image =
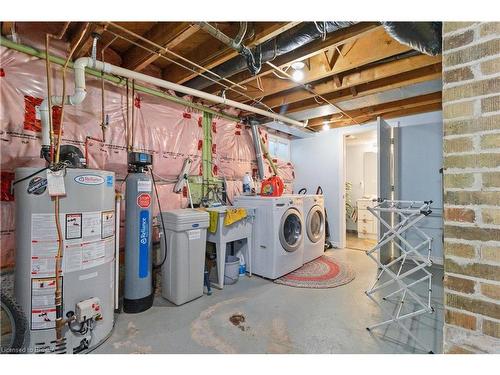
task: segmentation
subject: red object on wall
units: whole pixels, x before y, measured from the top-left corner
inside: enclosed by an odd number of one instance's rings
[[[183,114],[183,118],[187,119],[191,119],[191,115],[190,113],[184,112]]]
[[[41,120],[36,118],[36,107],[39,107],[43,100],[42,98],[37,98],[30,96],[24,95],[24,105],[25,109],[24,114],[24,129],[39,132],[41,131]]]
[[[213,175],[216,176],[218,175],[218,169],[217,165],[214,165],[213,168]]]
[[[273,176],[263,181],[261,187],[261,191],[260,195],[263,196],[268,196],[279,197],[283,194],[284,188],[284,183],[282,179],[278,176]]]
[[[12,183],[14,179],[15,174],[12,172],[6,172],[2,171],[0,177],[1,182],[1,186],[0,201],[14,201],[14,196],[11,190]]]
[[[185,198],[187,198],[188,194],[188,191],[187,186],[184,186],[182,190],[182,196]]]
[[[135,97],[134,101],[134,105],[135,107],[140,109],[141,107],[141,98],[137,96],[138,97]]]
[[[0,68],[0,77],[5,77],[5,72],[3,68]]]
[[[37,132],[41,132],[41,121],[36,115],[37,109],[41,104],[43,100],[42,98],[38,98],[26,95],[24,98],[24,105],[25,109],[24,114],[24,122],[23,126],[25,130],[28,130]],[[52,106],[52,124],[54,133],[58,134],[61,121],[61,107],[57,106]]]
[[[203,140],[200,139],[198,142],[198,147],[197,145],[198,150],[202,150],[203,144]]]
[[[201,163],[199,166],[199,176],[202,176],[203,174],[203,167]]]
[[[201,115],[198,119],[198,126],[201,127],[202,127],[202,117]]]
[[[216,154],[216,144],[212,144],[212,154]]]
[[[214,120],[212,123],[212,132],[215,133],[217,132],[216,123]]]

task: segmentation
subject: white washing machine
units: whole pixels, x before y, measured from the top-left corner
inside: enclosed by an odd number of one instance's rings
[[[326,223],[325,219],[324,200],[323,195],[304,195],[303,201],[304,207],[304,217],[306,232],[304,243],[304,254],[303,263],[309,262],[323,255],[325,242],[325,231]]]
[[[325,219],[324,202],[324,195],[300,194],[291,194],[287,197],[294,197],[294,198],[303,200],[303,214],[305,230],[304,241],[304,251],[303,264],[307,263],[319,257],[324,254],[325,234],[325,227],[326,223]]]
[[[275,197],[247,196],[239,196],[234,199],[234,206],[249,208],[255,208],[255,218],[253,230],[252,273],[271,279],[276,279],[297,269],[303,265],[304,240],[306,235],[303,213],[303,199],[289,196]]]

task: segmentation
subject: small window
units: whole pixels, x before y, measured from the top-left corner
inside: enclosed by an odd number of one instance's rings
[[[290,141],[287,139],[274,136],[268,136],[269,144],[268,146],[270,155],[281,160],[288,161],[290,160]]]

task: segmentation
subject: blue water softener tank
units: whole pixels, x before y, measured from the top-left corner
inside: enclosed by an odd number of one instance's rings
[[[125,249],[125,281],[123,310],[127,313],[138,313],[149,309],[153,303],[154,293],[152,283],[152,241],[151,237],[152,227],[153,187],[152,179],[148,171],[148,166],[152,164],[152,155],[138,152],[131,152],[128,156],[128,175],[126,181],[126,207],[125,232],[126,236]]]

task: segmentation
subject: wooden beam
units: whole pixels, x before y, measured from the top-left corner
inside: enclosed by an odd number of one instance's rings
[[[74,53],[74,59],[85,56],[89,56],[90,54],[93,42],[92,33],[95,32],[101,34],[104,32],[104,25],[97,23],[91,23],[82,40],[79,44]],[[71,48],[77,41],[80,36],[81,32],[85,29],[86,23],[84,22],[79,25],[72,36],[70,42]]]
[[[295,61],[301,61],[321,53],[329,49],[337,47],[359,38],[365,34],[371,32],[375,29],[382,29],[379,23],[371,22],[362,22],[352,26],[329,34],[325,40],[319,39],[300,47],[293,51],[278,57],[273,62],[273,64],[283,69]],[[245,71],[229,77],[232,81],[243,84],[257,78],[251,75],[246,69]],[[271,73],[272,68],[266,64],[263,64],[261,71],[258,76],[263,76]],[[203,91],[216,93],[220,90],[220,86],[216,85],[212,85]]]
[[[334,75],[332,80],[327,80],[323,82],[313,85],[312,88],[317,94],[322,95],[328,94],[362,84],[376,81],[419,69],[425,67],[439,64],[442,61],[440,56],[417,55],[405,58],[354,70],[343,75],[341,80],[338,75]],[[272,108],[283,105],[293,103],[315,97],[313,93],[299,88],[267,97],[262,101],[268,106]]]
[[[249,41],[245,41],[245,45],[252,47],[260,44],[299,24],[301,22],[275,22],[271,23],[267,22],[260,22],[255,24],[255,36]],[[211,69],[239,55],[238,52],[230,48],[225,48],[209,56],[200,61],[195,61],[200,65],[208,69]],[[164,79],[181,84],[182,84],[199,75],[199,73],[195,73],[177,66],[165,68]]]
[[[14,22],[7,22],[3,21],[1,27],[1,34],[5,36],[7,36],[11,35],[12,31],[12,28],[14,24]]]
[[[361,84],[356,86],[357,93],[357,97],[361,97],[403,87],[410,85],[441,78],[441,64],[437,64],[425,67],[386,78]],[[288,106],[286,114],[288,114],[304,110],[318,107],[320,105],[313,97],[305,100],[293,103]],[[331,102],[336,103],[353,98],[349,88],[345,88],[322,96]]]
[[[331,67],[329,61],[324,58],[324,54],[319,54],[311,57],[310,62],[311,70],[304,69],[304,77],[300,84],[305,84],[317,81],[341,73],[381,60],[410,51],[410,47],[401,44],[395,40],[382,29],[377,29],[359,38],[353,46],[348,48],[344,53],[341,52],[335,62],[333,67]],[[246,90],[244,94],[254,97],[268,96],[297,87],[298,83],[292,80],[279,78],[273,74],[269,74],[261,77],[264,94],[251,89]],[[229,99],[245,102],[249,100],[233,92],[226,94]]]
[[[442,97],[441,91],[399,100],[370,106],[347,111],[345,112],[356,121],[361,122],[366,118],[372,118],[387,113],[398,111],[405,111],[416,107],[433,104],[441,103]],[[332,121],[334,125],[338,124],[353,123],[348,116],[341,118],[341,114],[337,113],[326,117],[325,116],[311,119],[308,122],[308,127],[313,128],[323,126],[325,121]]]
[[[168,49],[172,49],[187,39],[199,30],[198,26],[185,22],[159,22],[144,34],[144,38],[145,38]],[[123,54],[124,67],[132,70],[141,71],[159,58],[159,54],[153,54],[137,46],[133,45]],[[141,41],[140,44],[144,44],[147,48],[156,50],[156,48]]]
[[[355,119],[357,121],[353,121],[347,118],[346,121],[339,121],[334,124],[330,124],[330,128],[337,128],[356,125],[362,125],[366,123],[375,121],[378,116],[388,119],[399,117],[407,116],[416,114],[442,110],[442,105],[441,101],[436,103],[426,104],[424,105],[416,106],[412,108],[390,111],[379,114],[363,116]],[[319,131],[323,128],[315,127],[313,130]]]

